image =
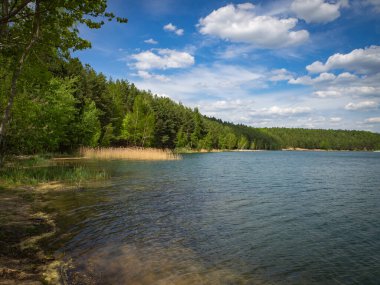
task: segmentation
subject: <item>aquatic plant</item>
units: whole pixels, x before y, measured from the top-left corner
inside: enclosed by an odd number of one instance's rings
[[[64,163],[40,157],[32,157],[25,159],[15,159],[0,170],[0,184],[6,186],[10,186],[10,187],[23,185],[34,186],[43,183],[59,182],[62,183],[75,185],[79,187],[86,181],[95,180],[103,180],[107,178],[106,172],[102,169],[89,167],[85,165],[71,162],[64,162]]]
[[[182,159],[181,155],[177,154],[170,150],[166,149],[144,148],[134,147],[108,148],[93,148],[83,147],[80,149],[80,153],[83,157],[95,159],[115,159],[138,160],[178,160]]]

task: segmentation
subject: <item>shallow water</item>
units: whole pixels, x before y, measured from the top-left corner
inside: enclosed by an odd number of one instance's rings
[[[49,245],[71,262],[71,267],[65,268],[64,275],[70,284],[380,284],[380,153],[339,152],[234,152],[230,153],[188,154],[180,161],[146,162],[110,161],[101,164],[113,175],[105,187],[51,195],[47,197],[49,207],[60,214],[59,222],[60,233]]]

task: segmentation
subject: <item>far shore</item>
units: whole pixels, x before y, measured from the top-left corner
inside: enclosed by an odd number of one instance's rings
[[[285,149],[273,150],[261,150],[241,149],[234,149],[230,150],[226,149],[221,150],[215,149],[208,150],[204,149],[198,150],[189,150],[179,151],[177,152],[183,154],[200,153],[211,153],[232,152],[255,152],[276,151],[289,151],[310,152],[380,152],[380,150],[344,150],[324,149],[316,149],[296,148],[283,148]]]
[[[378,152],[380,151],[370,150],[343,150],[325,149],[314,149],[296,148],[287,148],[285,149],[281,149],[281,151],[301,151],[318,152]]]

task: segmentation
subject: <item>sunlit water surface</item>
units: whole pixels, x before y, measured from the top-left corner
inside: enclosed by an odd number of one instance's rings
[[[60,234],[49,244],[71,264],[61,273],[69,284],[380,284],[380,153],[338,152],[235,152],[231,153],[190,154],[180,161],[148,162],[108,161],[100,164],[112,174],[110,182],[104,187],[51,195],[48,199],[50,207],[59,213]]]

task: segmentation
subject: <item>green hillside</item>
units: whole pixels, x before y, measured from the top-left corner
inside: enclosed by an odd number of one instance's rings
[[[134,146],[163,148],[216,149],[259,149],[276,150],[286,148],[328,149],[339,150],[371,150],[380,149],[380,134],[362,131],[322,130],[278,128],[256,128],[224,122],[218,119],[205,117],[196,109],[192,109],[165,98],[155,96],[151,92],[137,89],[134,84],[124,80],[107,79],[103,74],[96,73],[90,66],[83,66],[78,59],[63,60],[56,57],[47,59],[46,64],[37,68],[38,76],[34,76],[35,66],[30,66],[20,81],[20,93],[14,102],[13,115],[5,141],[4,147],[7,154],[30,154],[46,152],[74,152],[81,146]],[[5,103],[5,90],[1,89],[2,107]]]

